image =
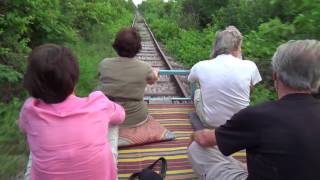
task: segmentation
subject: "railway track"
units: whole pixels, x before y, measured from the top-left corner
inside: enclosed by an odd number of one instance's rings
[[[171,70],[175,67],[168,59],[161,49],[153,34],[150,29],[141,15],[137,14],[132,25],[134,27],[137,29],[141,37],[142,43],[142,48],[140,52],[136,56],[137,59],[144,61],[148,63],[153,67],[162,70]],[[176,98],[183,98],[189,96],[189,91],[188,86],[185,81],[175,75],[172,76],[168,75],[161,75],[158,80],[156,84],[147,86],[145,92],[145,98],[148,103],[152,103],[150,99],[154,102],[165,101],[168,103],[175,103],[169,99]]]

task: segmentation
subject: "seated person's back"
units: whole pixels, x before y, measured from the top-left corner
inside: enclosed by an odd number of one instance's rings
[[[198,115],[203,124],[208,127],[217,127],[225,123],[234,114],[240,110],[248,106],[250,102],[250,92],[253,86],[262,80],[257,67],[254,62],[241,59],[241,53],[242,35],[234,26],[225,28],[227,29],[218,33],[216,39],[212,55],[213,59],[199,62],[192,67],[188,80],[192,82],[198,82],[200,85],[200,91],[196,91],[195,96],[195,107]]]
[[[112,180],[116,179],[117,174],[115,161],[112,156],[111,148],[106,138],[109,124],[120,124],[124,119],[125,114],[123,108],[117,104],[111,101],[101,92],[93,92],[87,97],[77,97],[73,92],[77,81],[79,77],[79,69],[77,61],[70,51],[66,48],[52,44],[45,44],[34,49],[29,57],[29,62],[25,78],[25,85],[32,97],[27,100],[22,108],[19,121],[19,126],[27,136],[28,142],[32,156],[32,162],[30,180],[71,179],[78,180],[83,179]]]
[[[204,111],[206,115],[210,120],[207,121],[208,125],[215,127],[223,124],[235,113],[249,105],[250,101],[250,94],[251,86],[261,80],[257,67],[252,61],[242,60],[230,55],[220,55],[212,60],[201,61],[192,68],[192,72],[188,79],[191,79],[195,73],[200,85],[202,99]]]
[[[98,89],[104,92],[108,97],[122,105],[125,109],[126,113],[126,121],[120,126],[125,127],[131,127],[144,122],[148,116],[147,108],[143,98],[145,89],[148,84],[153,84],[157,79],[157,70],[153,69],[150,65],[142,61],[135,59],[134,56],[138,53],[141,48],[141,41],[138,33],[132,28],[123,28],[117,35],[113,47],[116,50],[120,57],[103,59],[99,66],[99,82]]]

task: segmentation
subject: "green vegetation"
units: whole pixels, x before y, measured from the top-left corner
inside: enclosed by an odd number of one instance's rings
[[[243,54],[246,59],[250,59],[256,62],[260,70],[264,75],[264,83],[257,86],[252,96],[252,104],[256,104],[268,100],[276,98],[270,79],[270,68],[271,58],[276,49],[279,45],[292,39],[320,39],[320,4],[318,0],[247,0],[170,0],[166,3],[161,0],[149,0],[143,2],[138,8],[144,15],[156,37],[165,45],[166,50],[178,60],[189,67],[201,60],[208,59],[211,51],[213,39],[216,31],[223,29],[229,25],[234,25],[244,34]]]
[[[27,95],[22,86],[22,80],[26,65],[26,59],[28,54],[33,47],[47,42],[62,44],[71,48],[79,59],[81,75],[77,88],[77,94],[84,96],[95,88],[97,77],[97,65],[102,58],[115,55],[110,46],[115,34],[121,27],[130,25],[133,15],[134,8],[131,0],[0,0],[0,118],[0,179],[8,179],[23,171],[26,162],[28,151],[24,136],[20,133],[16,122],[18,118],[20,108]],[[269,64],[272,55],[278,45],[291,39],[320,39],[320,3],[316,0],[221,0],[170,0],[166,3],[161,0],[149,0],[142,3],[138,8],[143,12],[155,35],[165,46],[168,52],[188,67],[203,59],[208,59],[210,53],[215,32],[229,25],[236,25],[244,35],[243,51],[246,58],[254,60],[262,72],[269,71],[263,64]],[[275,99],[275,94],[269,82],[256,87],[252,99],[253,104],[259,103],[269,99]]]
[[[115,55],[111,47],[111,43],[115,34],[121,27],[131,25],[134,13],[134,7],[132,1],[121,0],[24,0],[2,0],[0,3],[0,91],[1,95],[0,100],[0,162],[1,166],[0,173],[0,179],[9,179],[23,172],[25,167],[28,153],[28,149],[26,144],[24,135],[20,132],[17,124],[20,108],[27,95],[22,86],[22,80],[26,65],[26,59],[29,52],[34,47],[44,43],[56,43],[64,45],[71,48],[79,60],[81,73],[77,88],[77,94],[84,96],[94,89],[96,85],[97,73],[97,65],[103,58]]]

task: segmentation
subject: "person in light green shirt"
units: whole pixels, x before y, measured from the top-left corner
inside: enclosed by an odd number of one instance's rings
[[[120,127],[135,127],[141,125],[147,120],[148,114],[147,108],[143,98],[145,89],[148,84],[153,84],[157,81],[159,70],[152,67],[147,63],[134,58],[134,56],[141,50],[141,39],[137,31],[133,28],[124,28],[119,31],[113,44],[113,47],[119,56],[114,58],[107,58],[101,61],[99,65],[99,80],[98,89],[105,93],[109,98],[123,106],[126,112],[126,118],[124,122]]]

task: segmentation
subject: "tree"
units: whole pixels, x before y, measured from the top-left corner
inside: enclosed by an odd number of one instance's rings
[[[199,24],[201,27],[205,27],[212,22],[212,15],[219,9],[227,5],[228,4],[228,0],[185,0],[183,3],[183,12],[187,14],[189,14],[196,17],[196,19],[199,19]]]

